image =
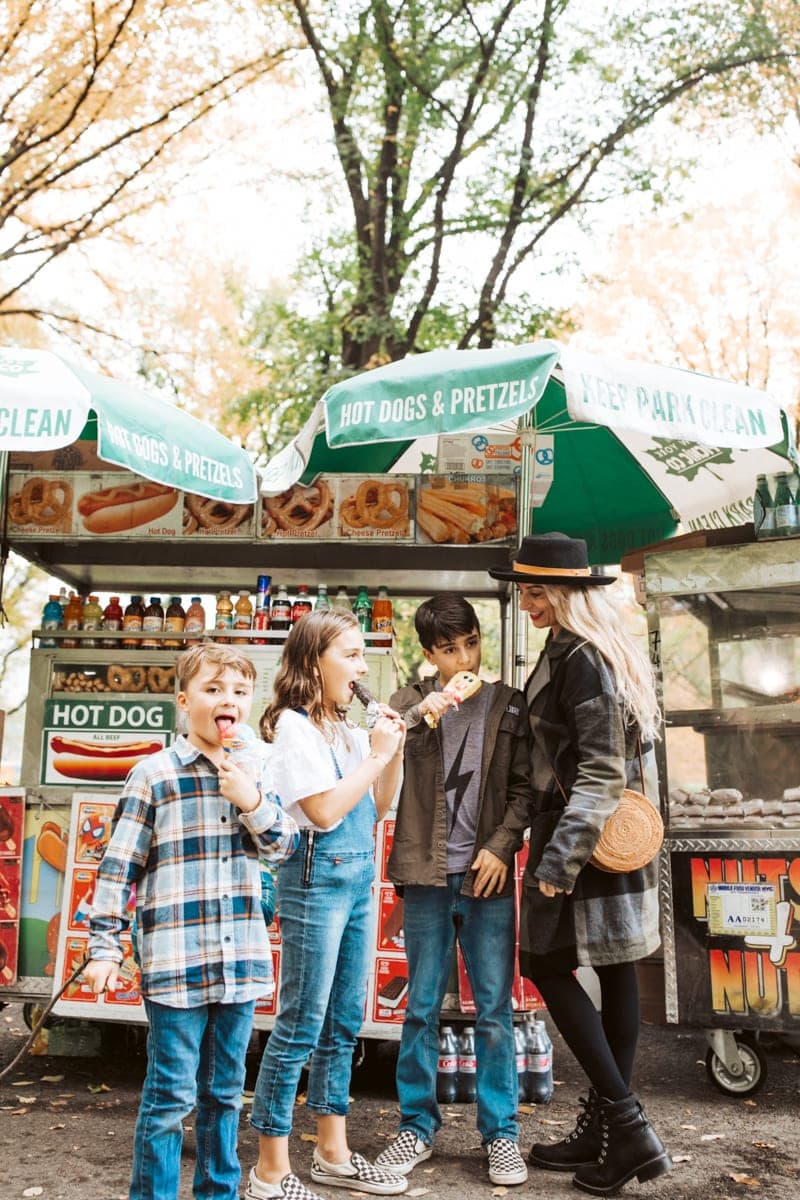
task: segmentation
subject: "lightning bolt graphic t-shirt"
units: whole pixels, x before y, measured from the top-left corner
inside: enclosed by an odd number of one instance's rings
[[[443,715],[440,726],[441,730],[447,814],[447,872],[452,873],[466,872],[472,865],[477,822],[484,734],[492,686],[485,683],[477,693]]]

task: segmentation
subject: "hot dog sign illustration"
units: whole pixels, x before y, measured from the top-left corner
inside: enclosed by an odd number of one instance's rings
[[[117,700],[98,696],[90,699],[48,700],[45,704],[41,782],[52,784],[79,782],[101,786],[119,786],[135,766],[170,743],[174,726],[174,703],[163,699]]]

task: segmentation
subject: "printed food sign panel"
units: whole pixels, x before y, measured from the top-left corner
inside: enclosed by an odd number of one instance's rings
[[[3,789],[0,793],[0,989],[14,984],[18,973],[18,954],[21,899],[21,871],[23,840],[24,792],[20,789]]]
[[[776,850],[767,852],[673,852],[671,856],[679,1016],[681,1020],[725,1027],[787,1028],[800,1017],[800,852]]]
[[[41,783],[48,784],[88,783],[97,786],[119,786],[137,763],[171,743],[175,717],[174,702],[167,701],[112,700],[99,696],[79,699],[50,699],[45,702],[41,771]]]

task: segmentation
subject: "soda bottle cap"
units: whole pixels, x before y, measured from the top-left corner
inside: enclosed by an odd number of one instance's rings
[[[150,596],[150,605],[161,604],[161,596]]]
[[[240,590],[238,594],[240,598],[243,597],[249,597],[249,591],[243,589],[241,590]]]
[[[191,603],[193,604],[197,603],[198,605],[201,601],[201,597],[199,596],[192,596],[191,599]]]
[[[89,601],[93,603],[97,603],[98,601],[98,595],[94,594],[90,594],[89,597]]]
[[[118,604],[121,597],[113,595],[110,598],[110,603],[114,604]]]

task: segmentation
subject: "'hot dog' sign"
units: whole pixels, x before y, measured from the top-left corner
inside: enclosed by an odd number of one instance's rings
[[[77,700],[52,699],[45,701],[41,777],[41,783],[66,785],[76,782],[118,787],[136,764],[170,744],[176,715],[173,701],[157,700],[152,701],[88,699]]]

